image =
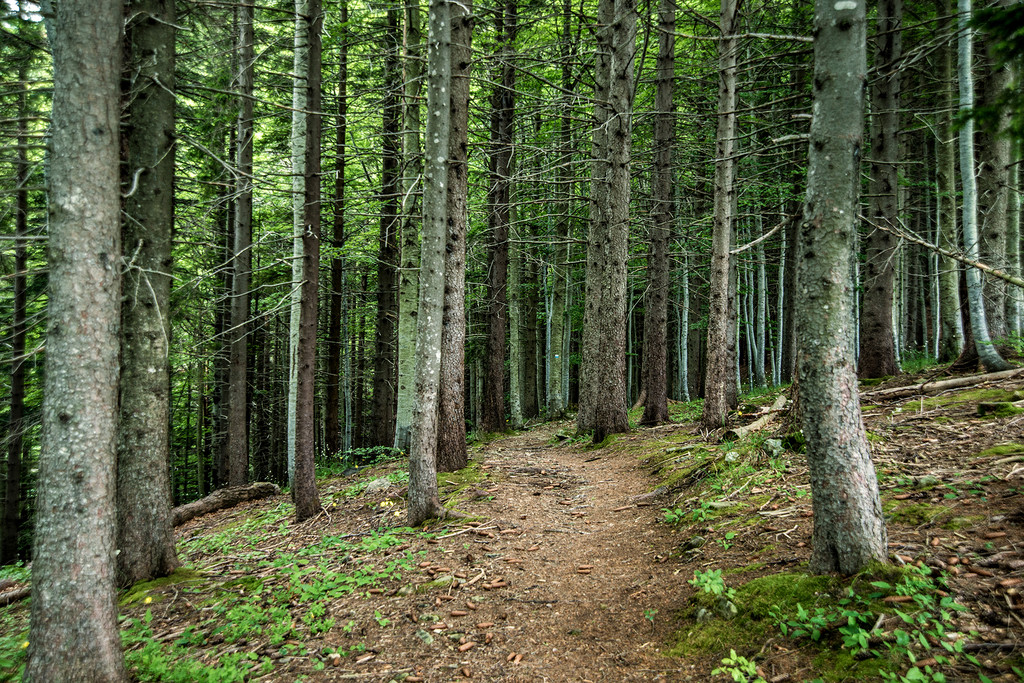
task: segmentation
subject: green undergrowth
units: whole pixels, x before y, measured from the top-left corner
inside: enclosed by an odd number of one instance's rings
[[[144,601],[148,604],[162,600],[164,595],[156,590],[173,585],[184,585],[202,582],[206,580],[200,572],[188,567],[179,567],[171,575],[148,581],[139,582],[124,590],[119,597],[119,605],[123,607],[139,603]]]
[[[945,580],[926,567],[877,565],[851,579],[795,573],[778,574],[757,578],[736,586],[727,586],[720,570],[697,571],[689,583],[697,589],[680,618],[688,625],[676,633],[668,654],[675,657],[713,656],[723,663],[714,673],[729,675],[734,681],[763,682],[757,673],[757,660],[763,653],[762,644],[769,640],[788,642],[809,660],[813,683],[834,683],[851,680],[878,680],[902,683],[921,682],[944,683],[947,679],[943,669],[974,667],[979,681],[987,681],[977,660],[964,650],[965,635],[959,631],[957,616],[964,609],[947,594]],[[729,613],[720,606],[726,602],[734,606]]]
[[[996,388],[982,388],[965,390],[943,395],[924,398],[919,404],[924,410],[987,402],[1001,402],[1018,400],[1016,397],[1018,392],[1014,392]]]
[[[993,446],[976,454],[975,457],[980,458],[997,458],[1024,454],[1024,444],[1011,442]]]

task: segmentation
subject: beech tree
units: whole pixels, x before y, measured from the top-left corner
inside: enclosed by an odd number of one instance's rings
[[[33,683],[127,681],[118,629],[115,584],[116,507],[115,503],[121,275],[119,131],[123,4],[113,0],[68,0],[58,3],[51,43],[54,62],[54,88],[49,189],[49,292],[45,396],[43,410],[43,449],[40,457],[28,659],[23,680]]]
[[[887,539],[877,481],[862,420],[855,364],[853,329],[853,257],[856,238],[866,70],[865,3],[819,0],[815,1],[814,96],[804,217],[799,230],[800,259],[797,274],[799,292],[794,311],[797,334],[800,414],[810,470],[814,522],[810,568],[812,572],[854,574],[873,561],[886,561]]]

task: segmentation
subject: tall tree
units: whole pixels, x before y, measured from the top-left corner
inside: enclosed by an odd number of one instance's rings
[[[865,245],[865,260],[862,271],[864,289],[860,320],[860,351],[858,371],[861,377],[874,378],[898,374],[893,326],[893,294],[896,253],[899,241],[894,232],[899,223],[898,185],[900,93],[900,61],[902,57],[902,0],[879,0],[876,21],[875,79],[871,86],[871,163],[868,213],[871,223]]]
[[[308,25],[309,9],[308,0],[294,0],[295,15],[293,49],[292,112],[290,139],[291,165],[292,232],[291,287],[289,316],[288,381],[288,393],[286,403],[286,445],[287,477],[290,486],[294,480],[297,432],[296,428],[298,387],[298,372],[297,357],[299,344],[301,309],[301,287],[303,263],[303,242],[305,211],[304,172],[306,141],[307,86],[305,79],[308,72],[309,47],[308,43],[309,29]]]
[[[66,0],[58,3],[51,43],[54,62],[54,90],[49,177],[49,303],[43,415],[43,444],[39,465],[28,660],[23,679],[32,683],[127,681],[118,629],[115,584],[117,403],[121,277],[119,129],[123,4],[115,0]]]
[[[489,202],[491,249],[487,272],[488,286],[488,329],[485,352],[488,361],[484,376],[484,388],[480,428],[486,432],[499,432],[505,429],[504,384],[507,313],[507,287],[509,248],[510,189],[511,183],[510,172],[513,149],[513,132],[515,97],[515,72],[512,60],[517,27],[517,0],[506,0],[496,11],[497,23],[496,32],[501,42],[499,61],[499,84],[495,88],[492,100],[492,116],[491,183]]]
[[[254,129],[253,106],[254,71],[254,6],[250,0],[246,0],[238,5],[238,65],[237,80],[239,107],[237,123],[236,158],[236,193],[234,211],[234,231],[232,265],[232,290],[230,312],[230,367],[228,385],[227,452],[228,468],[228,483],[233,486],[244,485],[248,479],[248,409],[247,334],[250,308],[251,248],[253,204],[253,145]]]
[[[129,262],[123,278],[120,403],[117,474],[118,554],[118,579],[122,586],[170,574],[178,565],[171,514],[170,465],[170,371],[169,366],[172,229],[174,220],[175,60],[175,10],[173,0],[133,0],[126,28],[127,56],[127,120],[124,130],[127,186],[121,239]]]
[[[321,168],[321,36],[323,17],[320,0],[308,0],[308,64],[306,76],[307,102],[304,174],[304,225],[302,241],[302,269],[299,341],[296,356],[297,374],[295,461],[293,492],[297,522],[307,519],[321,511],[315,480],[315,382],[319,287],[319,265],[321,230],[320,172]]]
[[[387,22],[384,34],[384,71],[385,87],[383,107],[382,169],[381,210],[377,276],[378,280],[375,360],[374,367],[374,446],[392,446],[394,442],[396,383],[396,326],[398,314],[397,284],[400,188],[399,168],[401,153],[402,91],[401,74],[399,66],[399,32],[400,10],[396,4],[390,4],[387,10]]]
[[[440,471],[454,471],[466,466],[467,458],[465,415],[465,349],[466,329],[465,296],[466,240],[468,217],[468,137],[472,30],[473,26],[472,5],[462,2],[450,4],[450,81],[449,85],[450,101],[444,112],[448,115],[447,179],[446,238],[444,256],[444,272],[443,329],[440,349],[441,357],[437,436],[436,465]]]
[[[658,12],[658,33],[659,41],[654,132],[655,158],[654,181],[654,221],[651,227],[650,248],[648,259],[648,287],[645,294],[645,310],[642,370],[643,374],[642,391],[645,401],[641,424],[652,425],[668,421],[667,392],[667,354],[669,269],[668,248],[674,214],[674,199],[671,164],[675,125],[673,91],[675,60],[675,0],[660,0]]]
[[[887,543],[879,492],[861,415],[856,373],[853,333],[854,314],[853,261],[856,238],[866,65],[865,3],[815,1],[814,86],[814,113],[811,124],[806,206],[799,236],[800,258],[797,277],[799,292],[794,311],[798,340],[799,401],[810,470],[814,525],[810,570],[819,574],[836,571],[848,575],[859,571],[872,561],[885,561]]]
[[[408,453],[414,394],[415,368],[415,348],[419,278],[419,246],[418,217],[419,207],[416,190],[420,186],[423,161],[420,147],[422,71],[422,35],[419,2],[411,2],[406,5],[405,12],[404,66],[405,70],[403,167],[402,184],[403,189],[399,293],[397,398],[395,440],[395,448]]]
[[[594,441],[599,443],[609,434],[628,431],[625,377],[626,325],[626,261],[628,244],[634,62],[637,13],[635,0],[600,0],[598,7],[598,39],[595,74],[595,96],[594,159],[592,175],[592,215],[588,242],[580,405],[577,420],[579,432],[592,432]]]
[[[343,441],[340,424],[342,357],[344,353],[345,343],[342,338],[344,260],[339,255],[345,241],[346,137],[348,129],[347,120],[348,97],[347,90],[348,68],[348,3],[343,1],[338,9],[341,26],[339,45],[337,114],[336,118],[335,173],[333,212],[333,252],[330,268],[330,286],[327,348],[328,352],[325,416],[325,446],[328,454],[334,455],[343,449]],[[346,410],[346,421],[351,417]]]
[[[444,256],[447,215],[447,198],[452,68],[451,57],[451,3],[447,0],[431,0],[429,10],[427,52],[427,111],[431,113],[425,125],[425,165],[419,306],[416,351],[417,356],[416,391],[409,460],[410,472],[407,520],[410,526],[416,526],[431,518],[445,514],[437,492],[436,460],[440,373],[442,308],[444,297]]]
[[[937,154],[936,177],[939,204],[938,209],[938,245],[947,251],[955,251],[958,239],[956,209],[956,136],[953,130],[953,121],[955,76],[953,66],[954,51],[950,41],[943,41],[938,57],[940,68],[940,104],[936,129],[937,136],[936,145]],[[939,308],[940,312],[938,359],[943,362],[950,362],[956,359],[964,345],[964,338],[959,291],[959,265],[951,258],[940,256]],[[947,25],[952,23],[951,0],[937,0],[937,8]]]
[[[19,535],[22,519],[21,511],[22,463],[26,378],[27,287],[28,251],[27,247],[29,196],[28,183],[30,172],[28,153],[28,102],[29,60],[26,55],[18,64],[18,95],[15,185],[16,192],[14,209],[15,227],[13,290],[13,305],[10,338],[12,362],[10,381],[10,397],[8,421],[3,527],[0,531],[0,565],[12,563],[19,559]]]
[[[962,186],[962,235],[965,257],[978,261],[980,252],[978,239],[977,182],[975,173],[974,136],[973,118],[967,117],[961,126],[959,140],[960,173]],[[1005,370],[1011,367],[1001,356],[991,341],[983,298],[981,275],[978,269],[969,267],[966,271],[967,299],[971,331],[977,353],[982,363],[991,371]],[[973,43],[969,24],[971,17],[971,0],[958,0],[958,64],[959,108],[961,113],[970,112],[974,106],[974,87],[972,71]]]

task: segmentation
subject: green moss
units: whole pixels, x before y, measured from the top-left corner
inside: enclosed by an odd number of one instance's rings
[[[176,569],[171,575],[149,581],[139,582],[126,589],[118,601],[121,606],[127,606],[141,601],[150,596],[154,602],[160,601],[163,596],[159,595],[149,595],[150,591],[166,586],[175,584],[201,582],[206,579],[196,570],[184,567]]]
[[[1024,413],[1024,407],[1020,406],[1008,401],[999,401],[997,402],[989,402],[979,403],[977,411],[978,416],[983,417],[998,417],[996,418],[1010,417]]]
[[[905,504],[901,501],[892,501],[889,514],[889,521],[910,526],[918,526],[929,523],[933,523],[948,516],[948,510],[942,507],[923,502],[909,503]],[[883,505],[883,510],[887,506]]]
[[[837,683],[854,680],[881,680],[880,673],[886,663],[885,660],[875,658],[863,659],[858,659],[852,656],[849,650],[833,648],[825,648],[813,659],[813,670],[817,680],[827,683]]]
[[[725,656],[732,648],[743,654],[759,647],[777,627],[769,615],[773,606],[795,612],[797,603],[810,607],[822,601],[832,601],[840,586],[839,580],[830,576],[815,576],[799,573],[773,574],[753,580],[738,587],[733,601],[739,610],[738,616],[731,620],[716,619],[702,624],[694,624],[677,632],[666,654],[676,657],[707,655]],[[691,598],[691,609],[686,616],[692,620],[700,607],[709,607],[712,603],[712,597],[702,593]]]
[[[880,435],[870,431],[867,431],[866,434],[867,440],[870,442],[884,442],[886,439]]]
[[[972,515],[970,516],[961,516],[951,517],[942,521],[940,525],[942,529],[953,531],[974,527],[988,519],[983,515]]]
[[[990,457],[996,458],[1024,453],[1024,444],[1012,443],[1001,444],[994,446],[977,453],[975,457],[981,458]]]
[[[886,377],[876,378],[867,378],[859,380],[859,384],[861,388],[877,386],[890,379],[891,379],[891,375]]]
[[[971,403],[1009,401],[1013,401],[1013,392],[1000,389],[974,389],[945,395],[926,398],[920,405],[925,409],[931,409]]]

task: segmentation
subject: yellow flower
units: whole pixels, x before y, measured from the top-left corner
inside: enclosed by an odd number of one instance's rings
[[[29,641],[25,640],[21,645],[21,648],[24,649],[28,648],[29,644]]]
[[[147,596],[144,600],[144,604],[148,604],[152,603],[153,598],[151,596]]]

